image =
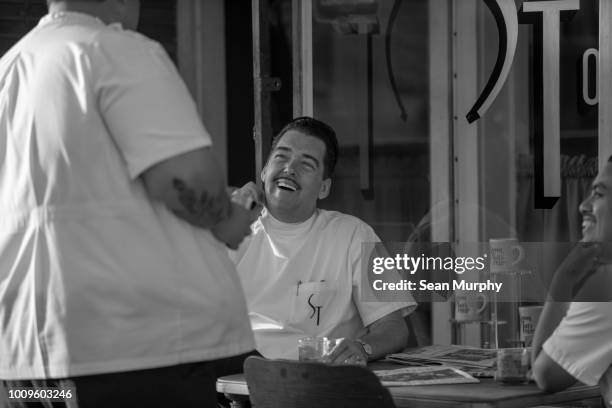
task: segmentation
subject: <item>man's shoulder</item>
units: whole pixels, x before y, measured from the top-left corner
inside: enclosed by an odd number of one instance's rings
[[[319,209],[318,212],[317,223],[321,229],[330,229],[342,234],[342,233],[346,234],[375,235],[374,230],[366,222],[355,216],[337,211]]]
[[[142,34],[132,30],[124,29],[119,24],[110,24],[97,32],[94,41],[103,46],[111,46],[121,48],[132,48],[132,47],[144,49],[150,48],[153,49],[158,49],[163,48],[158,42]]]
[[[99,32],[93,44],[93,55],[101,75],[111,78],[125,76],[131,78],[147,78],[172,73],[173,77],[177,73],[176,68],[162,45],[156,41],[136,32],[122,29],[119,25],[110,25],[104,30]]]
[[[359,226],[364,225],[369,227],[367,223],[355,216],[337,211],[333,210],[318,209],[318,218],[326,221],[327,222],[336,222],[345,224],[350,225],[357,225]]]
[[[612,330],[612,301],[592,300],[576,300],[571,302],[567,312],[562,323],[569,319],[571,322],[580,322],[580,324],[595,325],[605,325]]]
[[[585,281],[576,295],[574,299],[577,302],[592,302],[603,303],[598,305],[598,308],[604,307],[611,311],[612,307],[612,295],[609,290],[612,285],[612,264],[600,264],[595,270]]]

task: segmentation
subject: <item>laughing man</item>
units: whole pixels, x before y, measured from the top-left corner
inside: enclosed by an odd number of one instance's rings
[[[594,181],[590,195],[582,202],[579,208],[583,218],[582,229],[583,239],[555,273],[551,290],[551,301],[546,303],[538,324],[534,338],[534,360],[533,375],[540,388],[549,391],[560,391],[579,381],[589,385],[599,385],[607,408],[612,408],[612,290],[612,265],[610,247],[612,240],[612,156]]]
[[[405,302],[365,302],[361,297],[361,243],[380,241],[372,228],[357,218],[343,213],[318,209],[317,201],[327,197],[330,192],[332,177],[338,154],[338,144],[334,130],[323,122],[305,116],[292,120],[274,139],[271,153],[261,175],[265,196],[265,207],[257,221],[253,224],[251,237],[245,240],[234,256],[246,296],[258,351],[268,358],[298,358],[297,339],[306,336],[323,336],[343,339],[330,354],[333,363],[352,363],[377,359],[405,347],[409,333],[404,319],[417,305],[407,292]],[[254,183],[249,183],[241,192],[255,189]]]

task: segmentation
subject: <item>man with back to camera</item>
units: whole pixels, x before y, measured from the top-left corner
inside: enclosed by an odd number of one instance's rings
[[[23,406],[10,396],[20,387],[37,392],[39,403],[48,407],[54,392],[69,407],[121,407],[152,406],[215,407],[216,362],[253,350],[254,344],[239,279],[225,247],[236,248],[250,229],[254,214],[229,198],[211,147],[211,139],[200,120],[194,103],[174,66],[159,44],[131,30],[136,28],[141,3],[137,0],[48,0],[49,14],[0,59],[0,382],[0,406]]]
[[[410,313],[416,305],[411,295],[407,293],[405,302],[367,302],[361,299],[361,243],[380,241],[371,227],[355,217],[338,212],[317,209],[317,201],[326,198],[330,191],[332,177],[338,154],[338,144],[334,130],[321,121],[306,116],[293,120],[281,130],[274,140],[268,160],[261,174],[265,195],[265,206],[260,217],[252,226],[252,235],[244,241],[234,256],[246,297],[258,351],[268,358],[297,358],[297,339],[306,336],[322,336],[344,339],[329,356],[333,363],[357,363],[380,358],[387,354],[400,350],[406,346],[408,331],[403,317]],[[249,197],[244,201],[263,201],[262,195],[253,183],[249,183],[236,194]]]
[[[583,218],[582,229],[583,239],[555,273],[550,291],[550,300],[545,303],[534,337],[533,364],[533,375],[539,387],[548,391],[560,391],[580,381],[588,385],[599,385],[607,408],[612,406],[612,291],[612,254],[609,247],[612,242],[612,156],[594,180],[590,194],[578,207]]]

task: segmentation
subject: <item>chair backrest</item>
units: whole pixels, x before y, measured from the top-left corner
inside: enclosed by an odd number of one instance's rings
[[[355,366],[333,366],[312,362],[303,362],[283,360],[269,360],[258,357],[250,357],[245,361],[244,368],[252,406],[256,408],[335,408],[343,407],[360,408],[394,408],[395,406],[388,390],[382,386],[376,375],[366,368]]]

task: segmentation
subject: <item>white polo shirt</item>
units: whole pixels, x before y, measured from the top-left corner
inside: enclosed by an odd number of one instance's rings
[[[612,302],[572,302],[565,316],[552,334],[542,346],[547,355],[580,382],[593,386],[599,384],[606,407],[612,408]]]
[[[147,168],[167,158],[211,144],[211,140],[200,121],[193,102],[176,70],[160,45],[142,36],[81,13],[62,13],[45,16],[38,25],[0,60],[0,379],[54,378],[149,368],[232,356],[252,349],[254,345],[238,276],[225,248],[209,231],[192,227],[159,205],[151,203],[138,176]]]
[[[408,314],[417,306],[409,292],[403,302],[365,302],[362,297],[361,261],[362,243],[376,242],[380,241],[371,227],[355,217],[337,212],[318,209],[310,219],[298,224],[288,224],[275,219],[265,210],[252,227],[253,232],[232,256],[236,262],[245,293],[258,351],[268,358],[282,358],[297,359],[297,339],[306,336],[324,336],[332,338],[357,338],[365,334],[365,327],[394,311],[401,310],[403,315]]]

